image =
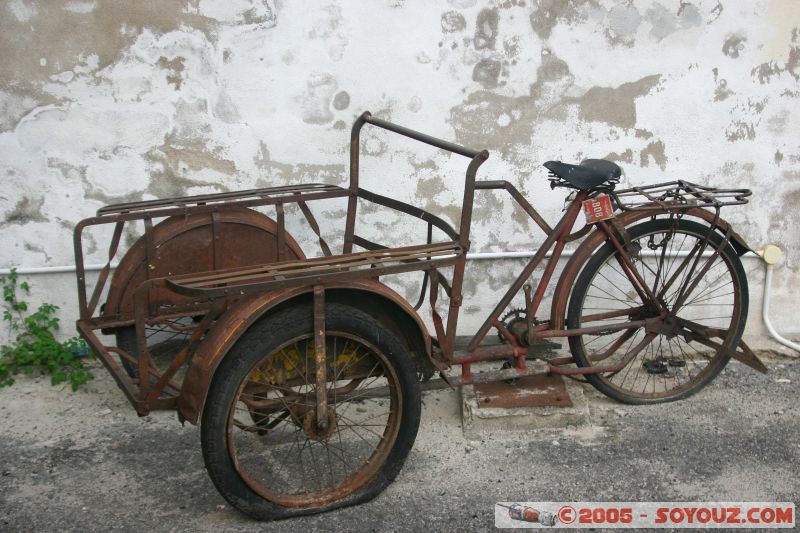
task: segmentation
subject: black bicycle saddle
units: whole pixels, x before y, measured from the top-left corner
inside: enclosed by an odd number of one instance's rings
[[[621,168],[613,162],[601,159],[587,159],[582,161],[579,165],[568,164],[557,161],[548,161],[543,165],[552,173],[572,187],[583,191],[588,191],[604,183],[608,185],[612,188],[619,181],[621,174]]]

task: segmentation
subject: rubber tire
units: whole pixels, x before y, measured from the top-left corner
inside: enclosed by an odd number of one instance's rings
[[[628,395],[616,388],[612,387],[597,374],[585,374],[587,381],[603,394],[623,403],[637,405],[663,403],[679,400],[695,394],[716,377],[729,362],[731,355],[724,354],[714,358],[710,371],[697,383],[675,395],[663,398],[646,399]],[[573,329],[578,327],[578,320],[581,315],[580,309],[595,273],[616,250],[611,242],[606,241],[591,257],[579,276],[572,291],[568,308],[567,327]],[[735,334],[728,343],[728,347],[736,347],[743,333],[748,312],[749,299],[747,278],[740,259],[729,243],[721,252],[730,265],[740,284],[741,296],[741,310],[739,320],[735,327]],[[674,223],[667,219],[655,219],[626,228],[632,240],[647,234],[667,229]],[[569,337],[570,350],[579,368],[593,366],[586,356],[580,336]],[[678,228],[703,236],[707,234],[709,227],[690,220],[679,219]],[[712,231],[709,241],[711,246],[717,247],[723,240],[718,232]]]
[[[136,336],[136,330],[135,326],[127,326],[116,329],[116,343],[117,347],[134,357],[138,357],[138,344]],[[139,369],[134,364],[123,358],[120,358],[121,365],[130,377],[136,379],[139,377]]]
[[[317,513],[369,501],[382,492],[399,473],[414,443],[420,421],[421,407],[421,394],[414,363],[404,344],[388,329],[369,315],[351,306],[334,303],[326,303],[326,330],[352,333],[377,346],[394,367],[397,374],[403,409],[397,438],[385,462],[374,479],[347,497],[322,507],[308,508],[288,508],[269,502],[253,491],[241,478],[235,468],[226,445],[227,422],[231,404],[241,382],[260,359],[287,341],[300,335],[313,332],[313,314],[311,305],[298,305],[265,317],[249,328],[224,358],[214,375],[202,415],[201,428],[201,442],[205,465],[216,488],[231,505],[250,517],[260,520],[273,520]]]

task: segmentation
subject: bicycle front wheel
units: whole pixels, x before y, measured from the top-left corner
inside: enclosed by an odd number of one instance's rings
[[[621,370],[586,375],[589,382],[606,395],[624,403],[643,404],[678,400],[697,392],[718,374],[730,359],[729,353],[694,342],[681,325],[703,326],[717,332],[723,347],[735,349],[744,330],[748,307],[747,280],[740,260],[730,244],[725,244],[718,255],[712,255],[723,243],[723,237],[705,225],[683,219],[654,219],[626,229],[631,240],[627,246],[634,265],[657,302],[636,288],[624,272],[619,251],[609,242],[600,247],[589,260],[577,280],[570,299],[567,320],[568,329],[602,326],[591,333],[569,338],[570,349],[577,364],[582,367],[614,367],[628,361]],[[618,329],[626,323],[639,322],[657,317],[660,310],[667,310],[667,323],[676,326],[655,331],[645,327]]]

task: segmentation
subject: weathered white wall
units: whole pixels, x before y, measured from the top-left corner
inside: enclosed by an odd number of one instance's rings
[[[800,4],[795,0],[513,0],[492,2],[396,0],[314,2],[257,0],[165,0],[160,2],[5,0],[0,5],[0,229],[0,267],[72,264],[71,233],[74,224],[106,203],[309,181],[345,182],[350,123],[363,109],[409,127],[493,153],[480,175],[513,181],[552,222],[560,215],[564,191],[549,191],[541,163],[551,159],[577,161],[585,157],[607,157],[624,166],[626,184],[641,184],[682,178],[704,184],[753,188],[753,202],[725,213],[754,248],[774,242],[788,251],[775,276],[774,322],[782,333],[800,334],[793,315],[800,268],[797,256],[800,186]],[[465,160],[365,128],[364,185],[454,218],[460,201]],[[543,238],[504,195],[479,192],[472,240],[475,252],[532,249]],[[518,260],[474,263],[466,289],[463,328],[466,333],[483,318],[521,264]],[[64,275],[32,280],[45,299],[62,304],[68,321],[75,307],[71,277]],[[745,263],[751,276],[751,318],[747,336],[761,347],[770,347],[759,320],[762,266],[752,258]],[[393,232],[409,242],[411,229],[392,217],[365,211],[360,221],[373,226],[372,236]],[[332,243],[342,232],[342,204],[317,209]],[[90,247],[89,263],[104,261],[102,235]],[[303,225],[292,225],[309,251],[314,250]]]

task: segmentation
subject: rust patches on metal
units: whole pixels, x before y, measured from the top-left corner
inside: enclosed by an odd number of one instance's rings
[[[539,374],[535,375],[522,377],[512,383],[503,382],[477,383],[473,385],[478,408],[502,408],[511,409],[515,408],[556,406],[557,407],[574,407],[566,388],[563,377],[555,374]]]
[[[657,313],[610,325],[563,329],[564,309],[576,275],[600,243],[609,238],[620,254],[624,271],[639,293],[652,302],[658,302],[611,225],[604,223],[580,246],[560,276],[553,297],[550,322],[527,321],[528,338],[568,337],[647,328],[648,335],[614,365],[563,369],[572,359],[526,366],[526,349],[512,337],[504,334],[510,345],[485,347],[480,346],[492,326],[504,332],[498,318],[552,250],[533,296],[526,290],[528,315],[534,318],[548,288],[565,243],[585,235],[586,230],[572,231],[584,200],[592,194],[584,186],[553,170],[552,185],[578,189],[556,228],[550,228],[513,185],[504,181],[476,181],[476,173],[489,154],[438,139],[363,113],[352,128],[350,188],[321,184],[308,184],[115,205],[100,209],[97,216],[78,223],[74,232],[82,332],[127,392],[138,390],[138,397],[128,396],[139,412],[176,407],[184,418],[196,423],[217,365],[240,335],[273,306],[313,291],[317,361],[317,425],[322,428],[328,421],[325,390],[324,301],[341,289],[374,293],[399,307],[399,313],[418,327],[432,365],[440,369],[453,364],[463,365],[461,383],[490,380],[490,376],[472,376],[471,363],[516,358],[516,368],[492,375],[491,380],[507,379],[515,371],[521,376],[539,373],[584,374],[619,371],[667,327],[666,314],[654,303]],[[548,236],[462,352],[454,349],[458,317],[463,301],[464,276],[476,190],[505,189]],[[458,231],[436,216],[414,206],[367,191],[359,186],[360,130],[366,123],[469,158]],[[217,245],[229,240],[239,249],[253,243],[238,233],[224,238],[223,216],[243,217],[247,207],[275,206],[336,198],[348,198],[343,254],[331,256],[323,244],[323,257],[275,262],[278,252],[256,265],[242,266],[248,260],[217,250]],[[133,284],[133,313],[137,331],[139,376],[157,376],[155,384],[145,378],[134,384],[121,370],[91,330],[131,325],[130,313],[107,301],[107,315],[94,317],[126,222],[144,219],[146,231],[138,246],[144,258],[118,270],[129,272],[144,264],[143,281]],[[718,215],[720,206],[744,202],[750,191],[713,189],[680,181],[619,191],[609,190],[624,213],[613,222],[615,229],[656,214],[677,211],[702,218],[725,233],[717,252],[729,242],[739,250],[748,248]],[[219,318],[206,319],[203,332],[193,335],[194,342],[205,337],[193,356],[180,390],[167,391],[171,376],[188,356],[184,350],[165,375],[150,366],[144,324],[179,316],[206,314],[214,301],[214,315],[228,308]],[[354,231],[358,199],[411,215],[446,233],[452,240],[432,243],[429,230],[427,244],[391,248],[366,240]],[[216,270],[178,275],[156,271],[159,258],[174,271],[183,264],[161,256],[169,246],[156,244],[156,228],[180,224],[195,217],[210,219],[212,244],[209,261]],[[379,276],[424,270],[430,283],[429,301],[439,347],[435,358],[424,324],[409,303],[376,280]],[[81,237],[85,227],[113,222],[115,229],[106,264],[91,296],[87,298]],[[709,198],[717,213],[689,206],[688,199],[679,195],[690,195],[693,202]],[[437,312],[437,301],[442,291],[450,299],[446,321]],[[691,290],[713,262],[713,256],[691,283]],[[622,315],[618,309],[609,314],[588,315],[598,320]],[[601,173],[590,177],[600,185],[609,177]],[[453,268],[450,283],[441,273],[443,268]],[[150,220],[166,217],[164,226],[150,224]],[[116,274],[111,286],[122,287],[121,276]],[[177,251],[203,249],[190,243]],[[729,199],[728,203],[715,202],[716,197]],[[225,269],[224,259],[236,263]],[[160,301],[152,295],[170,294]],[[175,301],[175,295],[194,301]],[[270,231],[271,241],[282,242]],[[352,251],[355,245],[367,251]],[[285,231],[282,219],[277,227]],[[354,293],[342,294],[353,300]],[[630,194],[642,201],[636,204]]]
[[[219,257],[219,269],[257,263],[278,259],[277,225],[269,218],[255,211],[230,208],[217,214],[218,240],[213,239],[213,217],[208,215],[172,216],[154,226],[152,237],[155,259],[153,269],[146,269],[146,250],[144,239],[137,240],[121,260],[113,276],[104,312],[106,316],[122,315],[130,317],[133,313],[133,290],[148,277],[156,278],[215,269],[215,256]],[[151,292],[150,299],[159,306],[186,305],[186,299],[163,290]],[[293,259],[305,257],[297,242],[290,235],[284,238],[286,249],[283,255]]]

